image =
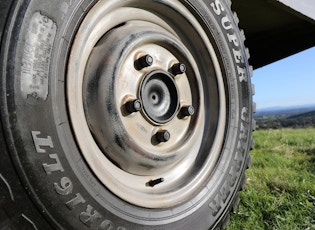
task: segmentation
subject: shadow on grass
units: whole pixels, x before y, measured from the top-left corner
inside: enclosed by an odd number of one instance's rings
[[[311,165],[308,168],[307,166],[307,171],[315,175],[315,148],[302,148],[298,149],[298,151],[310,157],[309,160],[308,160]]]
[[[306,155],[309,155],[314,157],[315,159],[315,148],[308,148],[303,150]]]

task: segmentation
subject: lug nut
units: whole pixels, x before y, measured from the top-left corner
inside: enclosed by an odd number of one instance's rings
[[[139,112],[142,108],[142,104],[140,100],[136,99],[137,100],[128,101],[125,105],[125,109],[128,110],[126,111],[130,113]]]
[[[180,112],[183,117],[193,116],[195,112],[195,111],[194,107],[190,105],[191,106],[186,106],[181,108]]]
[[[137,60],[136,59],[135,66],[137,70],[140,70],[147,67],[151,66],[153,63],[153,57],[149,55],[144,55],[146,56],[143,56]]]
[[[160,143],[169,141],[171,136],[170,137],[170,133],[166,130],[161,130],[163,131],[160,131],[155,134],[156,140]]]
[[[178,63],[173,65],[171,71],[172,69],[172,72],[175,76],[178,75],[185,73],[187,68],[186,68],[185,64],[181,63]]]

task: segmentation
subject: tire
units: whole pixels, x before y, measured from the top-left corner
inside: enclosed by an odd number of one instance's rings
[[[149,1],[145,0],[62,0],[58,1],[28,0],[12,1],[0,0],[3,16],[0,20],[1,38],[1,124],[0,145],[1,149],[0,186],[0,229],[7,229],[152,229],[211,229],[223,227],[228,219],[228,213],[234,209],[238,202],[237,192],[245,185],[245,171],[249,165],[249,151],[252,145],[252,116],[253,110],[251,77],[252,71],[248,63],[248,53],[244,46],[244,35],[238,28],[237,17],[230,11],[231,3],[220,0]]]

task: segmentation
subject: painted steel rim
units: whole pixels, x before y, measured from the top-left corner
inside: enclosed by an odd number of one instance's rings
[[[69,112],[74,134],[83,156],[98,179],[115,195],[132,204],[147,208],[162,208],[171,207],[191,200],[203,187],[210,178],[220,156],[226,129],[226,98],[224,84],[218,60],[207,34],[194,15],[187,7],[178,1],[150,1],[132,0],[126,1],[104,0],[98,2],[87,14],[77,33],[72,47],[68,65],[67,80],[67,95]],[[162,98],[161,110],[158,106],[148,113],[158,98]],[[143,96],[148,91],[150,96]],[[150,60],[144,60],[146,56]]]

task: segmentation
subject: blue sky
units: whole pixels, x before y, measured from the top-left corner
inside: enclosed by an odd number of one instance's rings
[[[254,71],[254,76],[251,81],[255,84],[256,94],[253,99],[257,104],[257,109],[281,106],[289,106],[302,105],[315,104],[315,47],[299,53],[261,68]]]

